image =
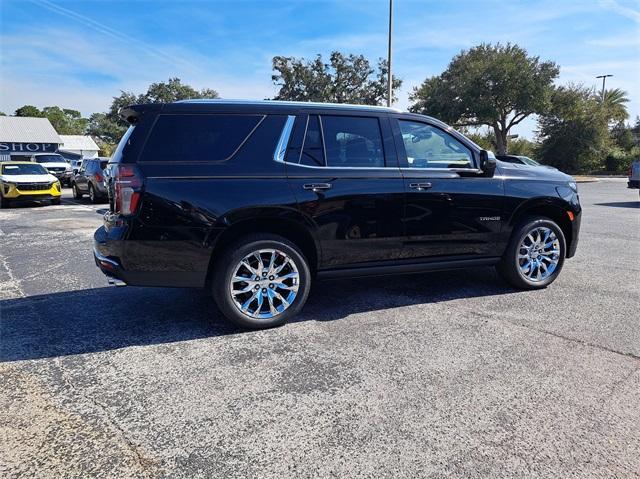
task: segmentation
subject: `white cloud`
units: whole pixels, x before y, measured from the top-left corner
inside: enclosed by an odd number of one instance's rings
[[[615,0],[600,0],[600,5],[605,8],[625,17],[631,19],[637,23],[640,23],[640,11],[623,5],[619,2]]]

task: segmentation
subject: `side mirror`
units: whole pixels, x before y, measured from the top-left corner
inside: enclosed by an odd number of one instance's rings
[[[489,152],[485,150],[481,150],[480,155],[480,168],[486,177],[493,177],[494,175],[497,163],[496,159],[493,154],[489,155]]]

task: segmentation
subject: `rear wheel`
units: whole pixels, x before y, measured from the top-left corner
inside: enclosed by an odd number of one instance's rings
[[[514,231],[508,246],[497,268],[505,280],[514,286],[521,289],[541,289],[552,283],[558,276],[563,266],[566,253],[566,243],[564,235],[560,227],[554,222],[547,218],[540,218],[528,217],[522,221]]]
[[[74,199],[81,199],[83,195],[82,194],[79,190],[76,183],[74,182],[72,185],[72,191]]]
[[[257,329],[282,325],[301,310],[308,296],[311,276],[307,260],[296,245],[284,238],[275,235],[259,234],[242,238],[220,254],[215,266],[212,284],[213,297],[223,314],[231,321],[243,327]]]

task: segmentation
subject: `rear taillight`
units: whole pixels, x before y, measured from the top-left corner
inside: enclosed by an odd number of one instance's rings
[[[103,175],[100,173],[96,173],[95,176],[96,180],[100,182],[102,182],[104,179]]]
[[[142,177],[135,165],[119,165],[116,170],[114,181],[115,212],[124,215],[131,215],[136,213],[141,197]]]

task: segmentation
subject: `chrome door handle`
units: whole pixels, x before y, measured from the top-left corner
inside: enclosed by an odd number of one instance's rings
[[[412,189],[421,190],[423,190],[428,189],[432,187],[432,184],[428,182],[423,182],[425,183],[410,183],[409,187]]]
[[[312,183],[308,184],[304,184],[303,187],[306,190],[318,191],[319,190],[325,190],[329,189],[333,186],[332,185],[327,183]]]

